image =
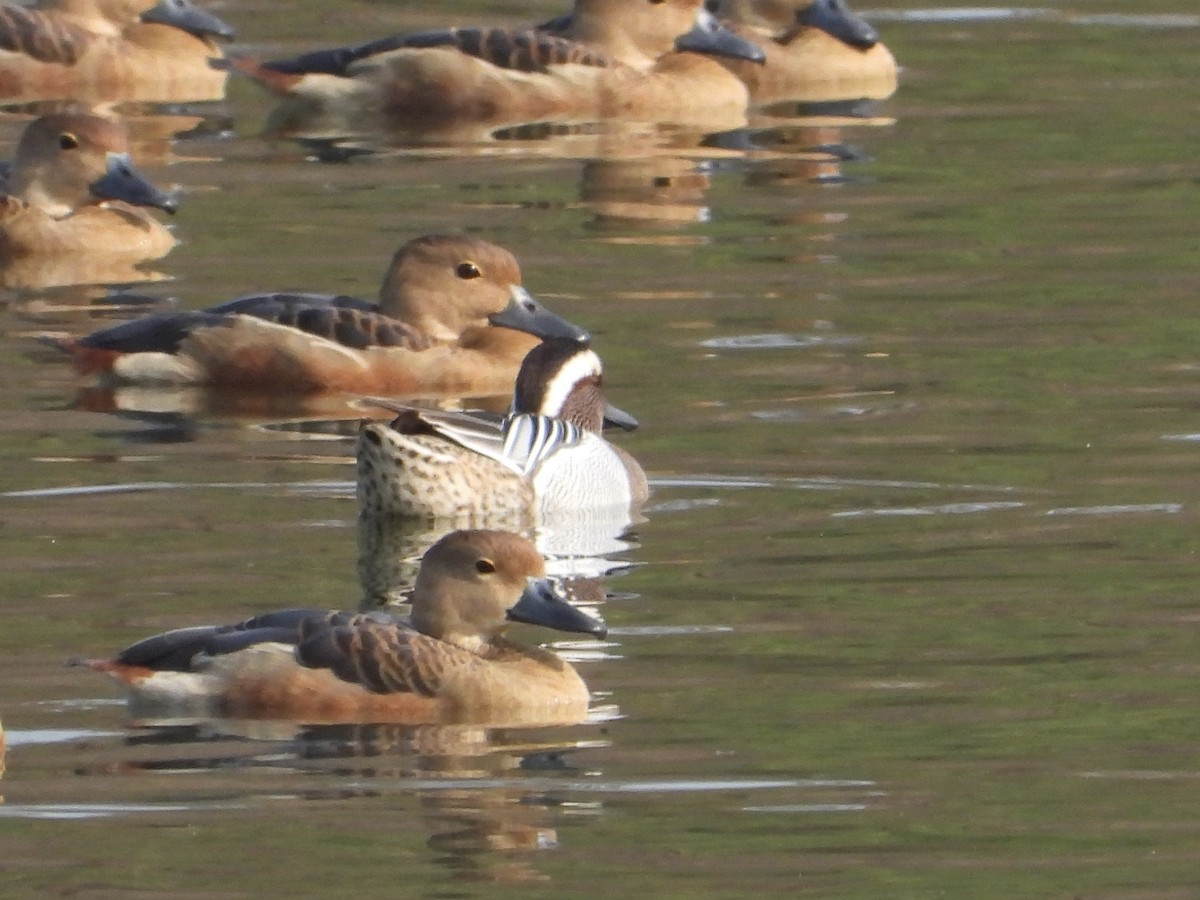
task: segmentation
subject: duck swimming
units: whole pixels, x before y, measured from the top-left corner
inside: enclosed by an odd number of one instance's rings
[[[529,541],[510,532],[452,531],[425,553],[411,597],[412,613],[406,620],[384,612],[346,613],[301,608],[270,613],[232,625],[183,628],[150,637],[110,658],[71,661],[111,676],[127,690],[132,709],[139,715],[280,719],[309,722],[397,722],[409,724],[460,723],[504,725],[570,724],[584,719],[590,697],[576,669],[553,652],[514,641],[504,634],[512,621],[603,637],[607,629],[600,618],[569,604],[545,577],[544,560]]]

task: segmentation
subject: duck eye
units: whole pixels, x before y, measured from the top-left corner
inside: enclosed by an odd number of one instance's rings
[[[456,269],[457,276],[463,279],[474,279],[482,276],[482,271],[475,263],[468,261],[459,264]]]
[[[59,145],[61,149],[66,150],[76,149],[79,145],[79,140],[75,134],[68,132],[63,132],[59,138]]]
[[[495,572],[496,570],[495,564],[490,559],[482,558],[475,562],[475,567],[480,574],[490,574]]]

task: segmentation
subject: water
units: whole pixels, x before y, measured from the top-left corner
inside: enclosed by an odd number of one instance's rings
[[[196,722],[132,725],[105,680],[59,664],[72,655],[106,653],[153,631],[286,605],[354,606],[359,600],[347,430],[295,424],[348,410],[234,407],[203,397],[124,396],[141,414],[108,412],[114,398],[79,392],[65,365],[28,338],[39,331],[84,331],[116,316],[79,289],[12,292],[2,314],[7,373],[0,385],[1,551],[0,710],[10,741],[0,809],[0,882],[5,896],[476,896],[507,896],[1188,897],[1197,896],[1195,642],[1197,364],[1194,121],[1197,26],[1186,4],[1121,2],[1003,11],[872,3],[885,39],[905,68],[900,92],[859,125],[757,119],[773,150],[701,150],[681,138],[668,155],[625,139],[625,159],[591,157],[602,140],[505,141],[469,158],[451,148],[403,148],[322,165],[323,148],[257,139],[270,103],[239,82],[224,105],[196,107],[204,126],[151,175],[186,188],[177,227],[184,244],[153,267],[171,280],[136,285],[137,293],[196,307],[254,289],[300,287],[370,296],[394,247],[417,233],[463,227],[515,250],[534,293],[594,332],[613,401],[642,419],[641,431],[616,438],[645,464],[656,489],[603,609],[613,631],[606,645],[569,648],[598,700],[594,722],[532,733]],[[250,48],[291,49],[445,22],[443,10],[403,12],[361,3],[345,14],[241,6],[224,10]],[[481,10],[470,21],[545,19],[549,6]],[[833,143],[856,147],[840,164],[800,156],[795,149]]]

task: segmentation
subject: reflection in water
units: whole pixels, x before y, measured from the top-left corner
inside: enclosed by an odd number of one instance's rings
[[[701,235],[668,238],[660,234],[707,222],[712,215],[706,199],[713,177],[712,159],[744,164],[747,184],[763,186],[842,182],[842,164],[864,159],[864,152],[843,138],[844,129],[891,126],[895,119],[878,114],[875,102],[860,99],[860,93],[833,94],[818,100],[776,98],[772,105],[750,110],[748,126],[729,131],[657,126],[632,122],[608,122],[577,125],[546,123],[490,131],[472,123],[453,123],[435,128],[344,133],[334,128],[308,132],[298,121],[268,130],[272,137],[290,137],[310,147],[319,146],[318,159],[340,162],[354,155],[453,156],[489,156],[574,159],[581,161],[579,198],[596,215],[593,224],[606,241],[644,243],[706,239]]]
[[[580,199],[595,211],[595,227],[607,229],[636,227],[675,228],[708,220],[709,212],[704,199],[712,182],[707,165],[693,159],[664,157],[591,159],[583,165],[580,192]]]
[[[131,734],[118,744],[95,743],[88,761],[74,769],[77,775],[101,779],[157,774],[177,776],[160,784],[159,793],[171,783],[176,809],[201,808],[223,793],[245,806],[287,796],[315,803],[337,803],[347,799],[385,796],[412,797],[431,858],[454,881],[526,881],[546,878],[537,868],[537,854],[558,849],[558,806],[553,785],[555,780],[580,777],[571,756],[582,750],[609,746],[607,741],[593,736],[571,736],[557,730],[493,729],[465,726],[325,725],[218,720],[192,723],[135,723]],[[204,783],[178,777],[189,773],[209,775]],[[236,780],[225,782],[230,773],[237,773]],[[287,776],[286,788],[276,776]]]
[[[358,517],[358,571],[363,590],[363,609],[406,602],[424,552],[448,531],[458,528],[480,527],[514,531],[531,539],[546,558],[547,574],[561,580],[574,601],[591,605],[604,599],[603,577],[630,564],[620,557],[639,546],[631,531],[634,522],[628,511],[609,508],[530,520],[527,513],[515,511],[509,516],[496,516],[481,520],[438,520],[430,522],[366,516]]]
[[[746,177],[747,184],[757,186],[789,186],[809,183],[836,184],[847,179],[842,170],[843,164],[861,161],[867,156],[862,149],[846,140],[843,132],[849,128],[887,127],[894,124],[894,119],[872,115],[872,110],[856,106],[846,107],[841,104],[819,105],[780,105],[762,111],[753,118],[751,134],[754,147],[750,154],[755,163]]]
[[[20,293],[24,300],[13,305],[23,320],[22,333],[45,344],[45,339],[70,330],[91,330],[97,323],[152,311],[168,302],[161,298],[135,292],[126,289],[77,284]],[[48,363],[52,361],[61,364],[61,354],[47,350],[36,350]],[[143,277],[149,273],[140,272]]]
[[[25,256],[8,262],[0,268],[0,287],[15,289],[35,289],[61,285],[138,283],[163,280],[167,277],[164,273],[143,266],[146,261],[158,258],[165,254],[146,256],[136,254],[130,258],[100,254],[73,253],[69,255],[44,256],[40,255]]]
[[[438,786],[414,791],[428,833],[427,846],[438,854],[434,859],[456,881],[523,881],[544,879],[529,854],[558,848],[558,834],[553,826],[554,800],[544,789],[522,789],[519,780],[521,772],[570,774],[569,753],[586,746],[605,746],[607,742],[545,738],[536,732],[447,727],[344,726],[305,729],[300,756],[306,762],[338,762],[338,772],[359,777],[419,779]],[[473,788],[470,783],[486,779],[493,784],[486,788]],[[346,762],[359,761],[359,765],[347,768]]]

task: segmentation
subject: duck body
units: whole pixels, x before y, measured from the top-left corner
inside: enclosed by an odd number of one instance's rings
[[[518,375],[512,411],[507,417],[407,408],[390,424],[372,423],[362,426],[357,447],[357,492],[364,515],[429,518],[500,517],[519,510],[541,519],[556,513],[603,508],[631,509],[649,496],[645,473],[630,455],[600,435],[605,419],[627,428],[636,426],[636,421],[603,401],[600,361],[590,349],[563,341],[546,341],[528,354]]]
[[[0,5],[0,96],[9,101],[65,98],[141,100],[206,100],[223,98],[226,74],[209,66],[209,61],[221,55],[215,40],[227,40],[234,34],[227,24],[185,0],[162,0],[157,6],[148,0],[46,0],[32,7]]]
[[[286,292],[248,295],[205,310],[154,314],[76,339],[56,340],[55,344],[72,355],[79,371],[119,383],[208,385],[217,388],[297,394],[333,391],[406,396],[452,393],[496,394],[510,390],[522,357],[543,336],[563,336],[584,341],[588,333],[551,313],[535,301],[521,285],[519,265],[509,252],[485,241],[453,235],[428,235],[405,244],[392,260],[377,303],[344,296]]]
[[[508,620],[603,636],[605,627],[599,618],[570,605],[544,574],[543,559],[526,539],[504,531],[459,531],[446,536],[427,551],[412,595],[413,613],[407,620],[385,612],[355,613],[308,609],[279,610],[232,625],[177,629],[137,642],[113,658],[76,661],[110,676],[126,687],[132,709],[139,715],[282,719],[313,722],[459,723],[525,725],[570,723],[584,718],[589,700],[587,688],[575,669],[551,651],[518,643],[503,635]]]
[[[128,135],[120,125],[102,117],[79,113],[63,113],[44,116],[30,123],[21,136],[13,163],[5,174],[0,197],[0,267],[28,257],[89,257],[100,260],[141,260],[162,257],[174,247],[177,239],[146,210],[153,207],[173,213],[177,207],[174,198],[157,188],[135,168],[130,158]]]
[[[890,96],[897,88],[897,64],[891,52],[878,38],[876,30],[850,9],[844,0],[719,0],[711,5],[733,31],[760,44],[766,57],[762,65],[747,65],[733,58],[718,61],[747,86],[752,104],[789,100],[816,102],[855,99],[880,99]]]
[[[759,49],[713,24],[696,25],[705,14],[699,0],[665,0],[660,5],[633,0],[578,0],[573,15],[557,22],[555,29],[456,29],[387,38],[352,47],[309,53],[293,59],[262,63],[242,58],[231,65],[314,114],[340,107],[351,118],[371,118],[408,124],[467,120],[484,121],[496,125],[548,120],[593,121],[615,117],[655,121],[685,121],[716,116],[744,117],[747,95],[741,83],[701,53],[716,52],[761,56]],[[697,51],[676,53],[677,46]]]

